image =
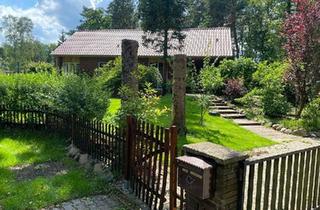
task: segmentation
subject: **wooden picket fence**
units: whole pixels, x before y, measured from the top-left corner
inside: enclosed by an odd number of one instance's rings
[[[177,150],[177,127],[165,128],[143,121],[137,120],[129,116],[127,120],[126,126],[122,128],[112,125],[93,120],[89,120],[75,116],[71,116],[49,112],[45,109],[35,109],[27,107],[12,108],[2,105],[0,107],[0,127],[9,127],[30,129],[45,130],[49,132],[59,133],[71,139],[73,144],[77,146],[82,152],[88,154],[95,159],[103,162],[112,170],[129,181],[131,188],[136,196],[142,200],[151,209],[163,209],[166,203],[170,203],[170,209],[174,209],[176,205],[176,193],[177,189],[176,182],[176,167],[175,162]],[[167,189],[171,189],[168,196]],[[169,170],[171,172],[169,177]]]
[[[295,210],[318,209],[320,206],[320,184],[319,180],[320,168],[320,146],[315,146],[306,149],[260,159],[250,160],[246,160],[244,164],[244,182],[243,186],[242,209],[249,210],[255,209],[272,210],[278,209],[279,210]]]

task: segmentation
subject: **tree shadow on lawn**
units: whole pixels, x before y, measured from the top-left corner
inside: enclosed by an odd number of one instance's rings
[[[38,131],[29,131],[17,129],[0,129],[0,165],[7,166],[13,166],[17,164],[33,163],[37,163],[49,161],[54,161],[63,159],[65,155],[65,149],[66,143],[65,138],[57,135],[51,134],[46,133]]]

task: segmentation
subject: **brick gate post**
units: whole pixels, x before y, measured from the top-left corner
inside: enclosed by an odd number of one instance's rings
[[[242,185],[243,187],[242,174],[242,163],[247,157],[247,155],[237,152],[231,150],[222,146],[207,142],[194,144],[184,146],[184,151],[186,156],[190,156],[198,158],[213,166],[212,167],[212,172],[210,184],[210,197],[204,200],[200,198],[195,194],[191,194],[190,190],[186,190],[186,202],[187,210],[233,210],[240,209],[241,203]]]

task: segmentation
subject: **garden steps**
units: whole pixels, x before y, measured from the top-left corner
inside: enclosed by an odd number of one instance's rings
[[[220,114],[240,114],[237,110],[233,109],[221,109],[219,110],[215,109],[211,111],[216,112]]]
[[[210,106],[210,109],[217,110],[223,110],[234,109],[234,106],[229,105],[227,106]]]
[[[233,121],[237,124],[241,126],[256,126],[261,125],[261,123],[251,120],[245,119],[234,119]]]
[[[233,119],[246,118],[246,115],[242,114],[221,114],[221,117],[228,119]]]

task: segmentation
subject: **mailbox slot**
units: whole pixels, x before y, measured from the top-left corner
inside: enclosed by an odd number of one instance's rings
[[[213,166],[209,164],[201,159],[195,157],[187,156],[177,157],[178,175],[178,185],[189,193],[200,199],[207,199],[212,196],[213,186],[211,182],[213,173]]]

